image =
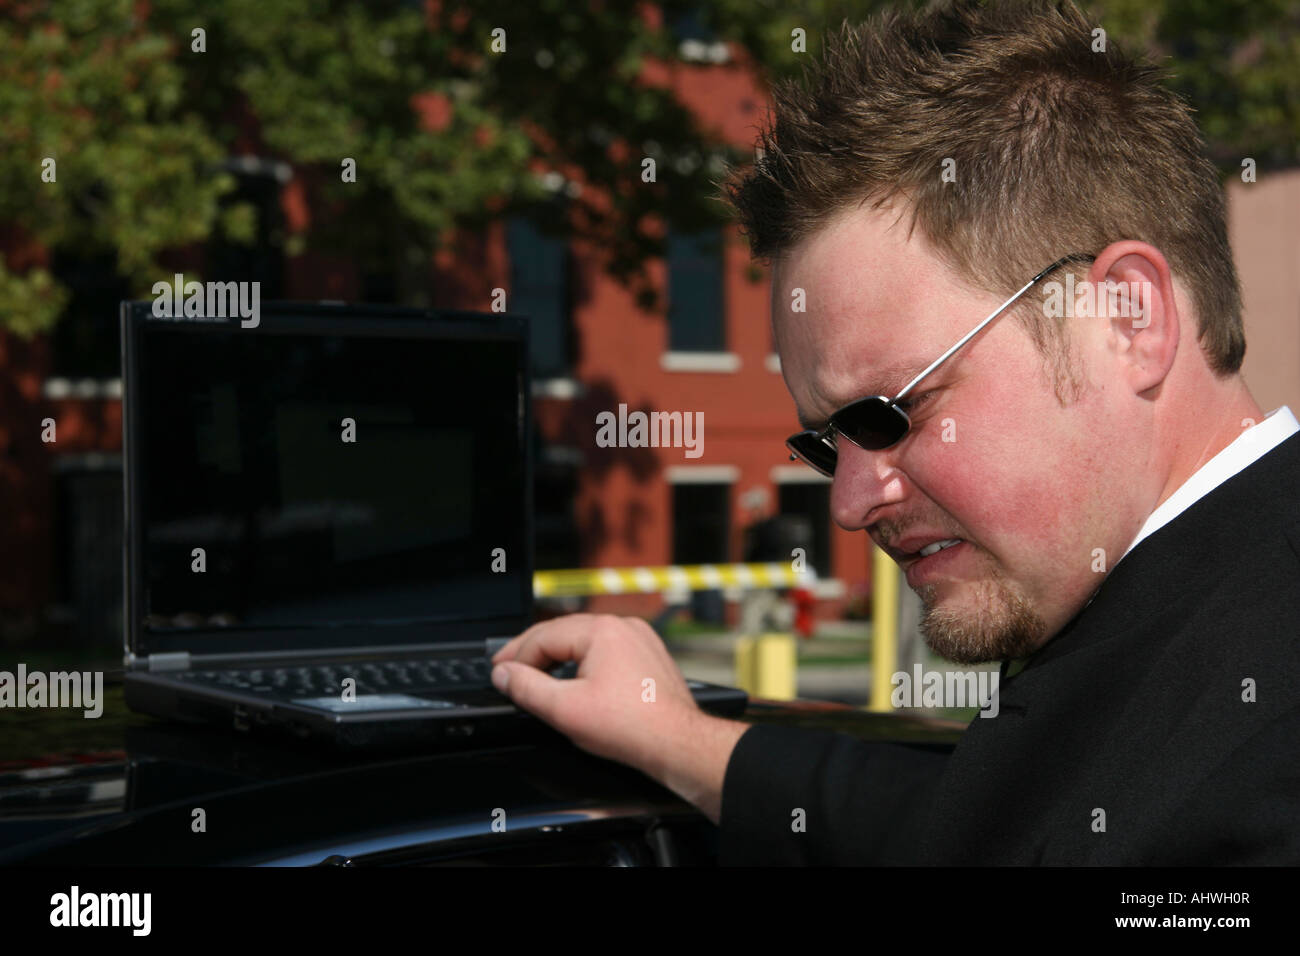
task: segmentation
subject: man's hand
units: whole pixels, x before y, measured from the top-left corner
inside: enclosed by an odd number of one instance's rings
[[[533,625],[494,654],[493,683],[520,707],[531,712],[590,753],[635,767],[696,805],[716,822],[720,808],[722,782],[732,747],[749,725],[712,717],[699,710],[680,671],[657,634],[643,620],[600,615],[576,614]],[[540,670],[555,662],[578,661],[576,677],[557,680]]]

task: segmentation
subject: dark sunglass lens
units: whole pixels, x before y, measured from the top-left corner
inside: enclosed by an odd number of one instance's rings
[[[847,406],[835,415],[832,420],[838,432],[858,446],[866,450],[877,450],[889,447],[897,442],[907,433],[910,423],[906,416],[900,409],[878,398],[870,398]]]
[[[827,476],[833,476],[836,462],[836,452],[812,432],[791,437],[786,444],[792,453],[816,470]]]

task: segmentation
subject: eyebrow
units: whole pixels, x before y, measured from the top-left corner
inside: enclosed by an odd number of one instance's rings
[[[876,380],[885,382],[886,386],[877,391],[859,391],[846,397],[842,396],[835,396],[834,409],[838,409],[858,399],[874,395],[883,395],[889,398],[895,397],[903,388],[932,363],[932,359],[927,361],[897,361],[884,366],[877,372]],[[811,422],[799,414],[798,421],[804,429],[821,432],[826,426],[827,420]],[[928,383],[944,372],[944,365],[932,372],[918,387]]]

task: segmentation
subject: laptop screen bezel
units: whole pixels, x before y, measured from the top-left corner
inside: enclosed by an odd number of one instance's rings
[[[261,303],[258,327],[240,329],[238,316],[226,319],[154,317],[152,302],[122,302],[120,310],[123,383],[124,641],[128,662],[156,654],[187,652],[192,656],[276,652],[331,652],[469,642],[519,633],[533,622],[533,424],[526,319],[514,314],[283,301]],[[441,621],[263,628],[194,627],[179,631],[153,631],[143,627],[143,515],[139,475],[145,458],[140,417],[140,348],[149,323],[164,323],[197,335],[219,329],[250,335],[357,335],[400,338],[419,337],[480,341],[502,340],[517,344],[518,449],[523,463],[522,516],[524,555],[508,555],[510,572],[519,582],[520,613]]]

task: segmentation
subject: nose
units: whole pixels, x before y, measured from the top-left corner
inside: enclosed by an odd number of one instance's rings
[[[837,443],[837,462],[832,484],[830,509],[832,520],[845,531],[857,531],[865,528],[876,520],[872,515],[878,508],[903,501],[907,493],[907,479],[898,462],[899,446],[879,451],[866,451],[840,437]]]

